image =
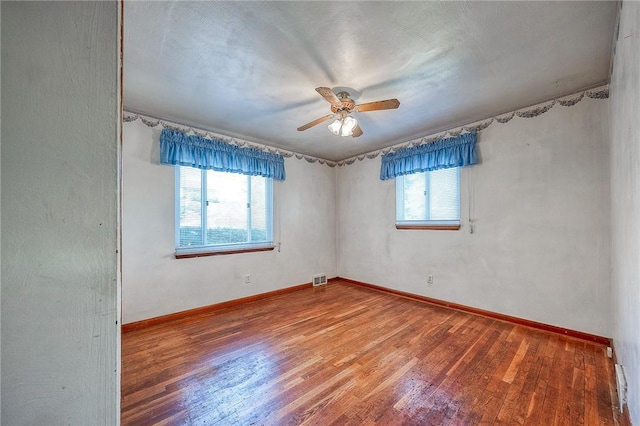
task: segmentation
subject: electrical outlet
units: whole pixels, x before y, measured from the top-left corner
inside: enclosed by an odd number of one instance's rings
[[[250,284],[251,282],[251,274],[245,274],[244,279],[244,283],[246,284]]]
[[[431,274],[430,273],[427,277],[427,282],[428,286],[432,286],[433,284],[433,275]]]

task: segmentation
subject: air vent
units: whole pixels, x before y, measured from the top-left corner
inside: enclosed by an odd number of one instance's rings
[[[619,407],[621,414],[623,411],[624,405],[627,401],[627,384],[624,370],[623,366],[619,364],[615,364],[615,368],[617,389]]]
[[[327,278],[326,274],[317,274],[312,277],[312,283],[314,287],[327,284]]]

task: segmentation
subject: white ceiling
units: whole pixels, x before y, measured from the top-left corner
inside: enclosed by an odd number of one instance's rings
[[[608,81],[617,6],[614,1],[598,2],[364,2],[193,2],[189,1],[157,2],[127,1],[125,5],[124,103],[127,110],[326,159],[339,160],[548,100]],[[330,113],[329,104],[313,90],[319,86],[351,88],[356,104],[397,97],[401,102],[399,109],[355,114],[365,134],[358,138],[333,136],[327,129],[327,121],[301,133],[296,130],[299,126]]]

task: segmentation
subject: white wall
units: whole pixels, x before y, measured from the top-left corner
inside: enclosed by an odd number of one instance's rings
[[[2,363],[1,358],[2,349],[1,346],[1,331],[0,333],[0,423],[2,418],[2,409],[1,411],[2,404],[1,368]],[[0,176],[1,174],[1,132],[0,130]],[[2,286],[1,281],[2,274],[0,272],[0,307],[1,305],[1,290]],[[2,8],[0,5],[0,35],[1,33],[1,12]],[[1,203],[1,196],[0,199],[0,225],[1,223],[1,210],[2,212]],[[0,81],[2,81],[1,74],[1,58],[0,61]],[[1,121],[2,114],[0,113],[0,129],[2,128]],[[0,311],[0,330],[2,329],[1,324],[1,308]],[[1,193],[1,187],[2,189],[1,181],[0,177],[0,195]],[[2,258],[1,255],[1,242],[0,245],[0,259]],[[1,112],[1,94],[0,96],[0,110]],[[0,242],[1,240],[1,225],[0,227]]]
[[[2,404],[1,368],[2,363],[1,356],[2,351],[1,342],[1,331],[0,333],[0,423],[2,418],[2,409],[1,411]],[[0,176],[1,174],[1,132],[0,130]],[[1,295],[2,281],[1,279],[2,275],[0,272],[0,307],[1,305]],[[1,33],[1,12],[2,8],[0,5],[0,35]],[[1,210],[2,212],[1,203],[1,196],[0,199],[0,225],[1,223]],[[1,58],[0,61],[0,81],[2,81],[1,74]],[[2,128],[1,121],[2,114],[0,113],[0,129]],[[2,329],[1,324],[1,308],[0,311],[0,330]],[[1,183],[1,177],[0,180],[0,195],[2,186]],[[1,242],[0,245],[0,259],[2,258],[1,255]],[[1,94],[0,96],[0,110],[1,112]],[[1,225],[0,227],[0,242],[1,240]]]
[[[158,164],[158,141],[161,128],[150,128],[139,121],[124,123],[123,171],[123,323],[127,323],[280,289],[310,282],[313,274],[324,273],[333,278],[336,274],[335,245],[335,168],[292,158],[284,159],[287,178],[284,182],[274,182],[274,212],[275,240],[281,242],[281,252],[275,251],[214,256],[188,259],[175,259],[174,214],[174,168]],[[244,284],[243,276],[247,273],[252,274],[252,284]]]
[[[494,123],[479,135],[480,165],[463,169],[461,176],[461,213],[464,224],[460,231],[395,230],[395,181],[379,181],[380,159],[362,161],[338,170],[338,276],[412,293],[603,336],[611,336],[610,260],[609,223],[608,101],[586,99],[572,107],[557,106],[537,118],[515,118],[507,124]],[[474,233],[470,235],[468,226],[469,208],[475,224]],[[426,285],[426,274],[434,274],[433,287]]]
[[[2,214],[2,283],[2,357],[2,425],[112,425],[118,423],[117,281],[117,123],[118,27],[117,2],[2,2],[2,111]]]
[[[613,273],[612,277],[614,313],[614,329],[613,336],[618,362],[624,366],[628,385],[628,404],[633,424],[640,424],[640,221],[640,19],[640,2],[624,2],[620,17],[620,26],[611,85],[611,147],[612,259]]]

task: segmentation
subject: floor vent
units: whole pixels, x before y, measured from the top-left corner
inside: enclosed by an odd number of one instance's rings
[[[327,278],[326,274],[317,274],[312,277],[312,282],[313,286],[318,286],[327,284]]]
[[[617,391],[619,403],[619,408],[621,413],[623,412],[624,406],[626,402],[627,385],[623,366],[619,364],[615,364],[616,381],[617,387]]]

